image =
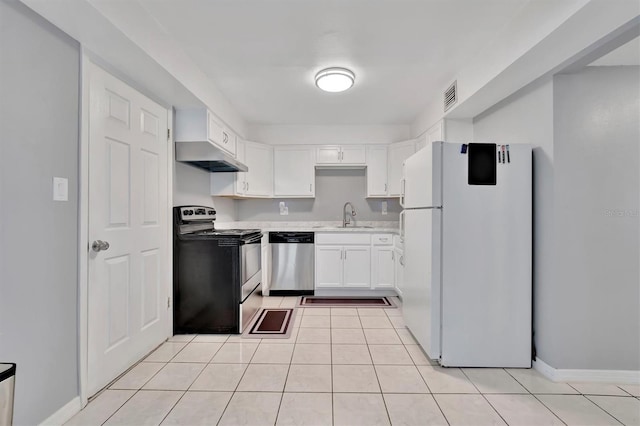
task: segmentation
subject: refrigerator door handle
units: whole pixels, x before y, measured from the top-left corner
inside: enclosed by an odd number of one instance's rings
[[[430,206],[428,207],[423,208],[425,209],[441,209],[444,207],[440,206]]]
[[[405,213],[404,209],[400,214],[399,217],[400,236],[400,240],[403,242],[404,242],[405,232],[405,221],[404,219]]]
[[[399,203],[401,207],[404,207],[405,201],[405,191],[406,181],[404,177],[401,180],[400,185],[401,183]]]

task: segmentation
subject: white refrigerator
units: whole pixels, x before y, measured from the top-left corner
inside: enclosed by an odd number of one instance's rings
[[[407,327],[430,358],[438,360],[442,366],[469,367],[531,367],[532,315],[532,155],[530,145],[461,144],[434,142],[407,159],[404,164],[401,224],[405,263],[403,297],[403,315]]]

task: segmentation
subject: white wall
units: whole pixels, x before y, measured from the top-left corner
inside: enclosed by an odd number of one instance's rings
[[[270,144],[385,144],[410,139],[410,125],[283,125],[265,125],[253,124],[248,127],[248,140]]]
[[[640,280],[638,268],[639,206],[639,159],[640,129],[637,122],[640,111],[640,73],[638,67],[602,67],[548,79],[515,94],[474,119],[474,140],[501,143],[531,143],[534,147],[534,275],[533,279],[535,344],[538,358],[555,368],[567,369],[640,370]]]
[[[554,80],[554,127],[556,248],[558,257],[555,297],[563,302],[563,312],[558,312],[558,321],[554,324],[552,346],[548,347],[546,362],[558,368],[640,370],[640,280],[639,257],[640,215],[639,211],[640,175],[640,67],[588,67],[580,73],[556,76]]]
[[[32,425],[40,423],[78,395],[78,245],[79,45],[73,40],[22,4],[15,1],[0,0],[0,331],[0,362],[17,362],[14,424],[19,425]],[[52,201],[52,180],[54,176],[69,178],[69,202]]]
[[[173,206],[190,205],[196,205],[211,206],[215,207],[217,214],[217,221],[222,222],[235,221],[237,216],[235,201],[222,197],[212,197],[210,187],[210,173],[206,171],[184,163],[174,162],[174,181]]]
[[[562,302],[556,299],[555,265],[556,259],[554,236],[554,165],[553,142],[553,83],[551,79],[547,80],[509,98],[474,119],[474,141],[491,142],[502,144],[528,143],[533,146],[533,246],[533,267],[534,319],[535,341],[539,356],[546,361],[546,345],[555,323],[564,314]]]
[[[381,205],[382,199],[366,199],[366,178],[364,169],[352,170],[343,169],[331,170],[318,169],[316,173],[316,199],[270,199],[241,200],[237,202],[238,220],[259,221],[342,221],[342,209],[345,202],[351,201],[357,212],[356,221],[398,221],[401,209],[397,200],[393,198],[387,200],[388,206],[388,215],[381,215]],[[283,217],[279,213],[279,201],[286,201],[288,208],[289,214]]]

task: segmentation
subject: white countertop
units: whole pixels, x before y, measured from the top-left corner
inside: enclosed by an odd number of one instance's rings
[[[399,222],[389,221],[357,221],[354,227],[343,228],[341,221],[329,221],[307,222],[299,221],[283,222],[257,222],[241,221],[239,222],[226,222],[216,223],[216,228],[221,229],[259,229],[265,232],[290,231],[309,232],[348,232],[371,233],[399,233]]]

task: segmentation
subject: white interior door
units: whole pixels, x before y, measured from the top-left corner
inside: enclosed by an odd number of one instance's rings
[[[89,160],[88,348],[87,393],[92,395],[167,338],[169,328],[168,293],[170,274],[168,254],[167,133],[167,110],[91,63],[90,69]],[[90,246],[94,241],[108,242],[98,251]]]

